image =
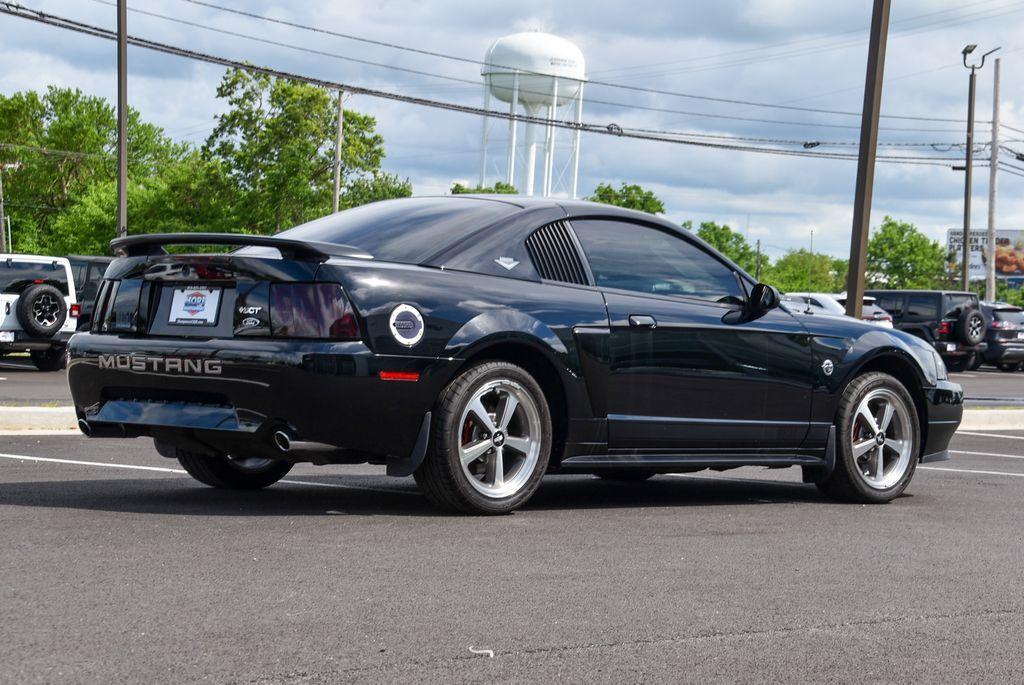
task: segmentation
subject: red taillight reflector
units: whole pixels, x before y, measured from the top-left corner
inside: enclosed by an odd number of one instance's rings
[[[420,376],[419,372],[411,371],[380,371],[378,375],[381,381],[400,381],[413,382],[418,381]]]
[[[34,279],[33,282],[35,284],[41,284],[45,283],[45,280],[43,279]]]
[[[950,334],[952,331],[952,324],[947,321],[941,321],[938,326],[938,334]]]
[[[81,313],[81,304],[71,304],[69,311],[69,315],[73,318],[78,318]]]

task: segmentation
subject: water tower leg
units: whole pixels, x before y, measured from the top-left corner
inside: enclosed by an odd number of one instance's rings
[[[549,106],[544,165],[543,188],[542,196],[546,197],[550,196],[552,191],[552,181],[554,150],[555,128],[553,123],[557,112],[558,88],[558,80],[556,76],[553,81],[553,93],[552,100]]]
[[[583,90],[583,83],[580,82],[576,102],[575,122],[577,127],[574,133],[574,138],[572,152],[572,170],[570,195],[571,199],[576,199],[578,191],[578,181],[580,150],[581,134],[580,126],[582,122]]]
[[[487,150],[487,140],[489,121],[489,117],[485,115],[482,119],[481,150],[479,177],[479,186],[483,188],[485,181]],[[485,83],[484,109],[489,111],[490,105],[490,89]]]
[[[509,186],[514,186],[515,171],[517,150],[517,127],[516,114],[518,106],[519,80],[519,74],[517,70],[514,75],[513,80],[513,87],[510,105],[509,134],[506,182]]]
[[[537,137],[536,132],[538,125],[534,123],[526,123],[526,147],[527,149],[524,190],[526,195],[530,196],[534,196],[535,174],[537,151]],[[527,113],[532,117],[536,116],[536,109],[529,109]]]

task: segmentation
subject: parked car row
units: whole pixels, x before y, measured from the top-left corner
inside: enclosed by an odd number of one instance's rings
[[[17,352],[28,352],[34,365],[43,372],[64,369],[67,343],[75,331],[89,323],[98,285],[112,257],[80,257],[58,258],[45,256],[0,254],[0,356]]]
[[[989,364],[1009,373],[1024,369],[1024,309],[1002,302],[982,302],[971,292],[910,290],[871,290],[864,295],[862,320],[905,331],[929,342],[942,357],[949,371],[965,371]],[[833,295],[825,293],[797,292],[784,294],[783,301],[796,311],[805,314],[825,316],[845,316],[846,294]]]

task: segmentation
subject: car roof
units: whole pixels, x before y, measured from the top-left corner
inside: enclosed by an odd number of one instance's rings
[[[964,291],[940,290],[916,289],[868,289],[864,292],[877,293],[904,294],[930,294],[953,295],[967,295],[976,296],[974,292]]]
[[[31,255],[8,253],[0,253],[0,261],[17,261],[35,263],[57,263],[66,266],[70,266],[68,259],[63,257],[54,257],[42,255]]]

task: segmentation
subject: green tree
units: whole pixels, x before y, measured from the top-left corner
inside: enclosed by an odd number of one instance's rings
[[[273,233],[326,214],[330,211],[333,188],[333,160],[337,126],[336,103],[330,92],[313,85],[230,69],[225,74],[216,94],[230,105],[228,111],[218,117],[218,125],[205,143],[204,150],[208,157],[223,163],[236,191],[236,213],[242,230],[258,233]],[[374,118],[346,108],[344,115],[344,133],[342,150],[343,208],[365,197],[376,197],[375,192],[394,185],[377,176],[384,154],[383,138],[376,132]]]
[[[805,249],[789,251],[763,271],[765,275],[762,280],[777,287],[783,292],[818,292],[835,293],[844,289],[847,271],[847,260],[838,259],[819,253],[812,253]]]
[[[665,208],[663,203],[652,191],[648,190],[637,184],[628,184],[623,182],[617,190],[608,183],[599,183],[592,196],[585,198],[592,201],[638,210],[654,214],[665,213]]]
[[[402,180],[396,175],[383,172],[377,172],[370,175],[359,176],[349,181],[345,194],[341,199],[340,205],[346,208],[383,200],[412,196],[412,183],[407,179]]]
[[[871,235],[868,245],[866,279],[871,287],[878,287],[899,289],[910,288],[930,289],[943,286],[946,277],[947,255],[945,248],[936,241],[931,240],[910,223],[898,221],[886,215],[881,225]]]
[[[96,184],[114,180],[116,171],[116,117],[114,109],[105,99],[85,94],[78,89],[50,87],[43,94],[28,91],[0,97],[0,163],[17,164],[17,168],[4,171],[5,209],[10,214],[16,251],[23,252],[57,253],[64,249],[53,244],[53,232],[56,220]],[[141,121],[138,112],[130,108],[128,120],[129,182],[133,183],[160,173],[170,165],[186,156],[187,147],[173,144],[160,128]],[[106,217],[107,235],[113,238],[116,212]]]
[[[457,182],[451,186],[450,193],[454,195],[459,194],[518,194],[516,187],[510,184],[499,181],[493,186],[481,186],[469,187]]]
[[[752,248],[743,235],[733,230],[726,224],[718,224],[712,221],[701,222],[696,234],[717,250],[733,261],[745,271],[752,275],[756,273],[757,263],[756,249]],[[692,222],[686,222],[683,226],[692,230]]]

